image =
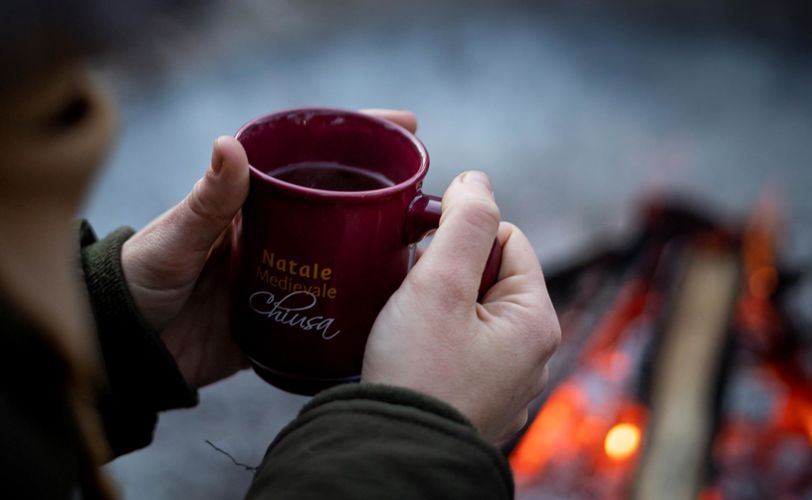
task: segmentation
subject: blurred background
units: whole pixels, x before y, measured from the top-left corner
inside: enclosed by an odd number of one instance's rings
[[[431,168],[424,190],[439,194],[462,169],[480,169],[490,173],[503,217],[525,229],[545,268],[552,271],[580,253],[626,238],[637,229],[639,201],[677,192],[696,200],[722,219],[739,219],[751,211],[761,192],[769,191],[781,207],[780,255],[794,266],[806,270],[812,262],[812,34],[812,9],[804,1],[658,1],[496,2],[447,0],[443,2],[234,0],[156,20],[131,54],[110,61],[99,69],[121,102],[119,142],[85,212],[101,235],[124,223],[138,228],[183,198],[208,165],[213,138],[234,132],[246,121],[272,110],[302,106],[381,107],[413,110],[419,118],[418,135],[431,153]],[[270,441],[306,400],[271,388],[249,371],[203,390],[198,408],[162,415],[153,446],[114,461],[108,468],[130,499],[241,498],[252,476],[206,444],[207,439],[243,463],[257,465]],[[812,295],[807,285],[792,296],[795,310],[812,312]]]

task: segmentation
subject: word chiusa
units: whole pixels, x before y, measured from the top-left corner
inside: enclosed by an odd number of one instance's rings
[[[319,301],[314,294],[306,291],[295,291],[277,300],[272,292],[264,291],[257,291],[249,296],[249,305],[253,311],[280,324],[299,328],[304,331],[314,330],[319,333],[322,339],[329,340],[337,336],[342,330],[329,330],[336,318],[327,318],[320,315],[308,316],[302,312],[312,309]],[[300,300],[299,297],[305,300]]]

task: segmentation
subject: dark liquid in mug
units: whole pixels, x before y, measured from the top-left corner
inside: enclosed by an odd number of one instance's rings
[[[357,167],[349,166],[333,162],[302,162],[277,168],[267,172],[270,176],[289,183],[309,188],[334,191],[367,191],[380,189],[393,186],[395,183],[380,173]]]

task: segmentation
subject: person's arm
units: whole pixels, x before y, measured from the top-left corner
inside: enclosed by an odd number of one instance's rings
[[[109,443],[115,457],[150,444],[157,419],[157,413],[169,409],[194,406],[197,402],[197,391],[187,384],[172,357],[155,331],[145,322],[135,305],[124,278],[121,265],[121,246],[134,232],[129,228],[121,228],[99,241],[88,224],[82,223],[80,234],[82,268],[93,313],[108,384],[99,401],[99,408]]]
[[[354,384],[325,391],[305,405],[298,417],[285,428],[271,445],[256,475],[246,498],[250,500],[279,499],[283,500],[334,499],[508,499],[513,497],[513,482],[506,460],[496,448],[483,440],[465,417],[451,406],[437,399],[404,388],[367,384]]]

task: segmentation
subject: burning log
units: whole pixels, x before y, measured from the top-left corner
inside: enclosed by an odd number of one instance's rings
[[[690,258],[660,341],[659,352],[655,357],[650,403],[651,412],[647,432],[647,443],[638,472],[633,499],[694,500],[702,487],[715,418],[716,395],[730,319],[737,294],[740,278],[738,257],[731,252],[699,251]]]

